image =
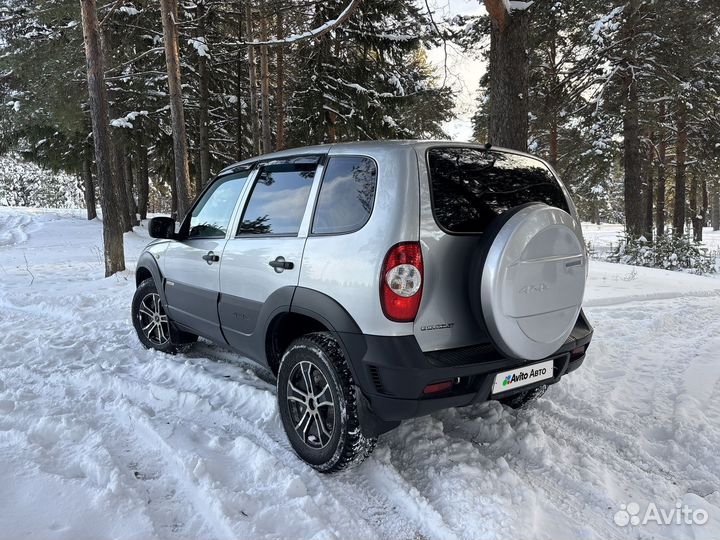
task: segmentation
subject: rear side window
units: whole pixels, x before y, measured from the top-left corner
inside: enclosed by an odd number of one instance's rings
[[[442,228],[451,233],[482,233],[498,215],[510,209],[529,202],[540,202],[568,211],[568,205],[560,185],[548,168],[540,161],[530,157],[472,148],[447,147],[428,150],[428,160],[433,211],[435,219]]]
[[[375,196],[377,179],[377,166],[372,158],[362,157],[341,156],[330,159],[324,175],[315,212],[312,230],[313,234],[339,234],[357,231],[363,227],[371,215]]]
[[[261,168],[236,234],[243,235],[261,234],[268,235],[297,235],[306,207],[317,164],[291,164],[266,165]]]

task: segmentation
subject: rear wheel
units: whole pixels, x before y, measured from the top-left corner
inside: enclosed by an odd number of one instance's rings
[[[325,333],[312,333],[298,339],[289,346],[282,359],[277,377],[279,407],[282,422],[291,445],[299,457],[321,472],[333,472],[363,461],[373,451],[376,440],[364,437],[360,428],[354,384],[343,353],[337,341]]]
[[[136,290],[132,304],[132,314],[133,324],[139,339],[145,347],[172,354],[186,350],[196,340],[198,336],[177,330],[168,317],[153,279],[149,278],[142,282]]]

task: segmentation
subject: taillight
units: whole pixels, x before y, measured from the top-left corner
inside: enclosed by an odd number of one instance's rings
[[[380,298],[383,312],[388,319],[398,322],[413,322],[418,311],[422,294],[423,278],[423,266],[421,248],[419,242],[405,242],[394,245],[388,252],[384,260],[381,273]]]

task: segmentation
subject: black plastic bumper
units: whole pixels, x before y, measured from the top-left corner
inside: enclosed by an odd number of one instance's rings
[[[490,399],[495,373],[533,363],[504,357],[489,344],[452,350],[423,353],[414,336],[386,337],[347,333],[339,333],[347,352],[356,383],[362,394],[363,426],[370,435],[376,435],[393,428],[401,420],[421,416],[446,408],[465,406]],[[547,358],[554,360],[553,377],[535,385],[530,385],[492,396],[502,398],[544,384],[555,384],[564,375],[578,368],[584,360],[584,353],[570,356],[572,351],[581,347],[586,349],[592,337],[593,330],[582,312],[570,337],[556,353]],[[452,389],[440,394],[424,395],[423,391],[429,384],[450,380],[456,381]]]

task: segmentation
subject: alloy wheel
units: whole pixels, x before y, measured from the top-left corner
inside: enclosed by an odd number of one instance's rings
[[[140,304],[138,315],[140,319],[141,327],[143,333],[153,344],[161,346],[169,342],[170,336],[169,325],[169,321],[161,302],[159,295],[156,293],[150,293],[143,298]]]
[[[312,363],[307,361],[302,361],[295,366],[289,376],[287,386],[287,398],[289,409],[295,432],[306,445],[314,449],[322,449],[331,441],[336,422],[334,402],[327,379],[320,369]]]

